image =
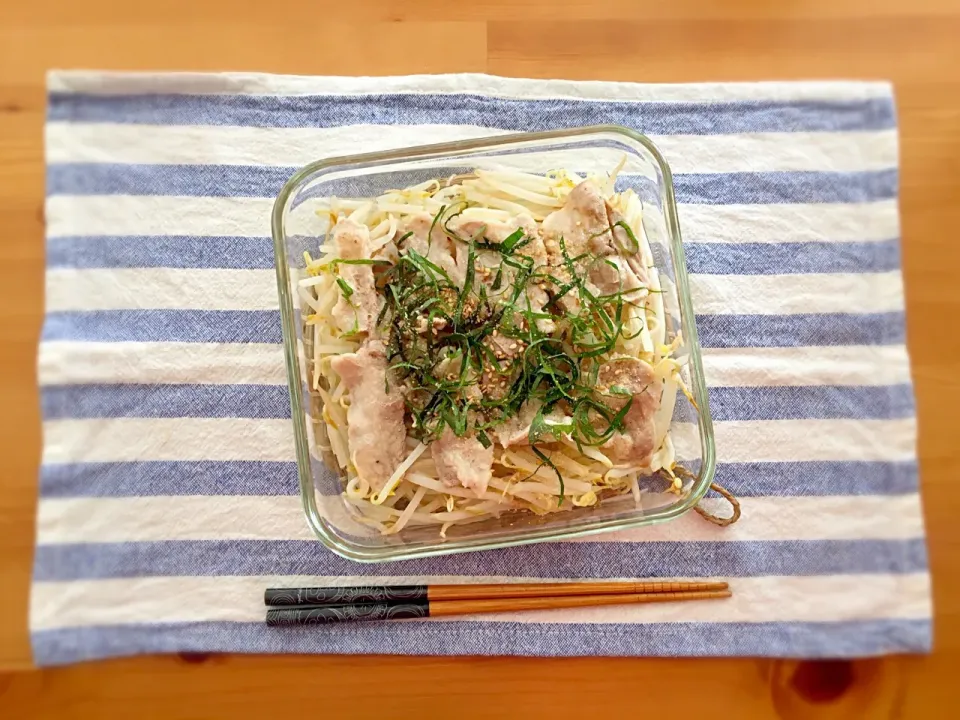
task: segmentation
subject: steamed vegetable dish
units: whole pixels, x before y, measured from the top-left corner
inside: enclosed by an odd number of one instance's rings
[[[479,521],[508,512],[553,513],[595,504],[610,496],[631,495],[640,503],[640,479],[657,472],[680,486],[670,428],[677,391],[686,393],[676,353],[682,338],[667,337],[660,277],[642,227],[642,203],[632,190],[614,191],[614,176],[582,177],[563,170],[540,176],[514,171],[480,171],[430,182],[365,199],[327,199],[322,212],[329,220],[329,231],[298,284],[311,388],[322,400],[322,420],[333,456],[345,478],[344,494],[363,520],[389,534],[411,526],[433,525],[443,532],[451,525]]]

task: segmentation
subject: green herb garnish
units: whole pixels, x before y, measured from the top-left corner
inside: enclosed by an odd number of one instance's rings
[[[336,282],[340,289],[344,297],[348,302],[350,297],[354,294],[354,289],[340,276],[336,277]]]
[[[466,263],[459,278],[410,247],[402,250],[398,262],[377,277],[385,303],[379,321],[384,331],[391,375],[402,387],[414,437],[430,442],[448,427],[458,436],[473,435],[485,448],[493,445],[489,432],[520,413],[523,407],[535,402],[538,408],[528,432],[529,445],[543,465],[556,472],[563,495],[563,476],[538,443],[569,436],[578,446],[603,444],[624,427],[624,419],[634,399],[625,388],[597,389],[598,368],[615,353],[620,341],[630,338],[623,329],[630,303],[620,290],[600,295],[588,281],[592,269],[606,260],[587,253],[571,257],[562,238],[558,238],[560,255],[555,264],[537,263],[528,247],[539,239],[518,228],[497,244],[485,237],[485,225],[471,237],[460,237],[448,224],[463,208],[448,217],[450,206],[444,206],[434,217],[429,232],[441,226]],[[545,308],[534,307],[528,297],[535,286],[549,298]],[[567,417],[565,421],[549,422],[547,415]],[[543,330],[537,322],[550,321]]]

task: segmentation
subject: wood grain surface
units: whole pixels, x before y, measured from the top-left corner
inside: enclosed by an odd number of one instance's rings
[[[338,3],[247,0],[169,0],[160,4],[110,0],[3,0],[0,7],[0,385],[5,409],[0,415],[4,459],[0,497],[0,718],[131,718],[269,717],[317,712],[330,717],[583,717],[653,712],[681,717],[712,713],[744,718],[932,718],[953,716],[952,683],[960,658],[960,445],[955,442],[960,394],[960,334],[955,330],[960,291],[960,4],[955,0],[680,0],[653,3],[618,0],[422,0],[346,0]],[[518,76],[655,82],[832,78],[891,79],[896,85],[902,141],[902,226],[909,337],[919,410],[921,472],[935,592],[935,652],[931,657],[834,662],[710,660],[183,656],[129,659],[41,671],[32,669],[26,626],[40,434],[35,365],[43,292],[43,167],[44,71],[48,68],[242,70],[305,74],[389,74],[472,71]]]

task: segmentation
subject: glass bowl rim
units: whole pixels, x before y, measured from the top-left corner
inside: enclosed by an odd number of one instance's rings
[[[649,137],[630,128],[613,124],[605,124],[544,131],[514,133],[324,158],[305,165],[287,180],[276,197],[271,212],[271,226],[280,309],[284,352],[291,406],[301,500],[308,526],[326,548],[351,561],[369,563],[404,560],[526,545],[657,524],[677,518],[695,507],[710,487],[715,473],[715,442],[698,336],[677,212],[672,173],[665,158]],[[293,299],[289,289],[290,275],[285,244],[284,215],[289,198],[305,179],[319,171],[334,167],[432,157],[539,140],[566,139],[612,132],[624,136],[644,147],[655,161],[662,176],[665,198],[664,219],[669,235],[685,343],[688,347],[692,392],[696,401],[701,452],[701,468],[688,494],[682,501],[655,515],[607,519],[586,527],[567,529],[543,527],[510,538],[490,540],[464,538],[416,548],[403,547],[361,548],[344,544],[329,533],[317,507],[305,417]]]

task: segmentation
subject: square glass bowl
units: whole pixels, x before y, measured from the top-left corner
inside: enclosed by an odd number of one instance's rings
[[[287,182],[274,203],[272,230],[302,501],[308,523],[324,546],[349,559],[370,562],[405,559],[563,539],[593,533],[634,528],[676,518],[695,506],[710,486],[714,471],[714,440],[670,172],[664,158],[647,137],[621,126],[595,126],[555,131],[507,135],[325,159],[306,166]],[[392,189],[482,169],[514,169],[542,174],[561,167],[582,174],[609,172],[623,161],[616,190],[634,189],[643,203],[642,229],[650,243],[663,288],[668,342],[681,332],[683,342],[675,356],[686,360],[682,374],[698,408],[679,393],[670,428],[678,460],[689,472],[679,493],[669,491],[666,480],[654,477],[642,485],[639,506],[632,494],[605,499],[593,506],[538,516],[531,513],[507,513],[496,519],[450,527],[443,539],[437,527],[407,528],[388,536],[358,521],[353,508],[340,497],[344,482],[333,458],[320,415],[323,401],[307,380],[312,359],[311,338],[304,338],[296,282],[305,275],[304,250],[315,254],[327,231],[327,221],[316,213],[324,198],[370,198]]]

